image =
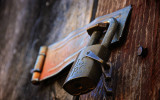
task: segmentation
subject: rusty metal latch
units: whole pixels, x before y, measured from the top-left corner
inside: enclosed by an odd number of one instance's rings
[[[58,74],[60,72],[67,66],[75,61],[79,53],[80,52],[90,45],[96,44],[100,44],[101,43],[107,46],[111,46],[114,45],[119,42],[123,37],[123,35],[122,34],[125,27],[126,22],[131,10],[131,6],[127,6],[129,7],[124,8],[110,14],[105,15],[97,18],[93,21],[87,25],[70,33],[67,37],[60,41],[54,44],[47,46],[42,46],[40,49],[38,57],[34,67],[33,72],[32,78],[31,80],[33,84],[36,84]],[[104,60],[105,58],[98,56],[94,51],[90,50],[90,54],[84,56],[90,57],[90,58],[95,60],[104,64],[105,61]],[[104,38],[104,35],[102,35],[108,31],[109,28],[112,32],[114,30],[113,38],[110,38],[110,41],[107,34]],[[111,19],[115,21],[116,21],[118,26],[114,29],[113,30],[111,26],[112,22],[107,22]],[[94,40],[91,39],[93,36]],[[110,77],[109,75],[105,77]],[[96,56],[92,55],[95,54]],[[80,63],[77,64],[81,64],[81,61]],[[102,40],[103,38],[103,42]]]
[[[105,74],[101,66],[104,67],[108,67],[105,65],[107,65],[106,63],[110,57],[111,51],[109,47],[114,42],[119,42],[119,40],[121,36],[123,31],[119,31],[120,24],[118,23],[117,19],[111,16],[110,18],[106,19],[106,22],[100,23],[99,24],[92,27],[91,27],[87,30],[90,35],[91,33],[91,37],[86,47],[81,51],[77,57],[77,58],[73,64],[71,69],[64,83],[63,87],[66,91],[72,95],[81,95],[89,92],[96,88],[97,85],[101,76],[102,72]],[[111,94],[112,92],[112,88],[107,87],[104,81],[105,87],[107,94]],[[122,33],[118,36],[120,37],[115,37],[116,40],[115,40],[111,43],[115,35],[120,33],[118,32]],[[111,77],[111,75],[108,76],[106,75],[107,78]],[[99,40],[103,37],[102,41]],[[98,61],[99,63],[96,62]]]

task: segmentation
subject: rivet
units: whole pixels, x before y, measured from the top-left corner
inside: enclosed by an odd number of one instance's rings
[[[146,51],[148,51],[147,48],[144,48],[141,46],[140,45],[137,52],[138,56],[145,57],[146,57],[148,52]]]

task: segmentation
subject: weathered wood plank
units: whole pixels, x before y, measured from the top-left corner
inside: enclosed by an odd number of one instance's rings
[[[160,99],[160,67],[159,69],[160,63],[160,29],[160,1],[156,0],[103,0],[99,0],[97,12],[96,17],[101,16],[112,12],[122,8],[131,4],[133,8],[132,13],[130,18],[130,22],[129,22],[125,32],[126,33],[128,34],[126,38],[126,40],[122,46],[117,48],[113,50],[110,60],[110,62],[112,62],[114,69],[113,68],[112,79],[112,85],[114,93],[114,99],[119,100],[135,100],[139,99],[144,100],[156,100]],[[100,80],[99,84],[95,90],[85,95],[82,95],[81,98],[83,100],[97,100],[108,99],[112,97],[107,97],[103,88],[102,84],[102,80]],[[138,48],[140,45],[148,49],[148,55],[144,58],[137,56],[137,52]]]
[[[59,100],[69,100],[73,97],[67,93],[63,90],[61,86],[65,78],[66,73],[61,73],[61,75],[46,81],[39,86],[33,86],[30,82],[31,76],[30,71],[33,67],[38,53],[39,47],[42,45],[49,45],[62,39],[68,35],[68,33],[89,23],[91,19],[93,3],[93,0],[77,1],[79,0],[33,0],[13,0],[9,1],[5,0],[0,0],[0,38],[1,36],[0,43],[0,100],[52,100],[50,99]]]

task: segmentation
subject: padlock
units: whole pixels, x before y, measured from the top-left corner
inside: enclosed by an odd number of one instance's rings
[[[100,28],[94,28],[94,30],[91,29],[92,33],[90,41],[87,46],[87,47],[82,50],[79,54],[72,67],[64,83],[63,87],[66,91],[72,95],[80,95],[89,92],[95,88],[96,87],[102,73],[101,66],[101,64],[93,59],[90,58],[86,56],[89,51],[91,51],[97,56],[102,59],[103,59],[103,62],[100,61],[101,63],[105,65],[105,62],[107,62],[109,58],[111,50],[109,50],[109,46],[111,42],[117,28],[118,24],[117,20],[114,18],[109,18],[108,21],[101,26],[99,25],[98,27]],[[101,28],[103,28],[107,29],[107,25],[109,25],[106,33],[101,44],[99,42],[99,44],[97,43],[102,35],[103,32],[102,32]]]

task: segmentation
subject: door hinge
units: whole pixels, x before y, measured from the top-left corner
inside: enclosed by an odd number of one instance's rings
[[[41,46],[39,52],[36,62],[34,68],[32,72],[33,73],[31,81],[33,84],[38,84],[39,82],[40,76],[42,71],[46,56],[47,52],[47,48],[49,47],[46,46]]]

